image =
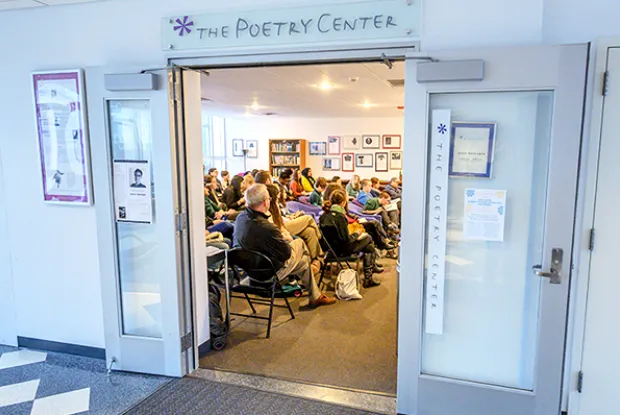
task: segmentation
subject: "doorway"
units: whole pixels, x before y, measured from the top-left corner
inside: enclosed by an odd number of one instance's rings
[[[329,184],[341,179],[344,188],[355,174],[362,179],[379,179],[378,189],[383,189],[395,179],[400,181],[402,166],[405,66],[404,61],[391,61],[388,66],[382,62],[333,63],[245,68],[200,68],[209,72],[201,77],[203,125],[203,166],[207,172],[212,168],[228,172],[230,177],[253,170],[268,170],[275,182],[286,168],[296,170],[311,169],[316,180],[324,178]],[[227,346],[221,351],[213,350],[201,356],[200,367],[258,375],[313,384],[396,396],[397,348],[397,313],[398,283],[397,260],[387,257],[387,251],[378,251],[385,271],[377,277],[382,285],[362,291],[363,299],[359,301],[341,301],[333,306],[310,310],[305,309],[306,298],[290,299],[295,317],[293,321],[287,312],[276,309],[270,339],[265,339],[266,326],[265,322],[239,317],[232,318]],[[251,310],[246,301],[234,299],[231,308],[233,312],[246,313]],[[294,206],[309,215],[319,215],[320,206],[306,206],[303,202]],[[329,281],[324,288],[328,295],[334,295],[334,285]],[[335,280],[337,273],[336,268],[327,279]],[[256,312],[265,314],[267,307],[259,307]]]

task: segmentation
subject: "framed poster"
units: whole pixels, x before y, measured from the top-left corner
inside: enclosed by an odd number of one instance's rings
[[[496,123],[488,122],[479,123],[463,122],[452,122],[452,130],[449,172],[450,176],[461,177],[491,178],[492,172],[494,153],[494,146],[496,131]]]
[[[343,153],[342,156],[342,171],[345,172],[354,172],[354,153]]]
[[[383,138],[383,148],[386,149],[400,149],[401,147],[401,136],[399,135],[384,135]]]
[[[330,155],[340,155],[340,137],[338,136],[329,136],[328,139],[328,149],[327,153]]]
[[[258,158],[258,141],[256,140],[246,140],[247,150],[247,157],[250,158]]]
[[[153,223],[152,210],[151,172],[148,160],[114,160],[113,164],[114,196],[116,222]]]
[[[343,149],[346,150],[357,150],[361,148],[361,137],[357,135],[349,135],[343,137]]]
[[[402,152],[398,151],[394,152],[390,152],[390,170],[401,170],[402,168]]]
[[[243,150],[244,146],[243,139],[233,139],[232,142],[233,149],[232,152],[233,157],[243,157]]]
[[[340,169],[340,163],[341,159],[338,157],[325,157],[327,158],[323,158],[323,164],[322,162],[323,170],[328,171],[339,171]]]
[[[371,168],[373,167],[374,155],[370,153],[365,154],[359,153],[355,155],[355,165],[356,167],[365,168]]]
[[[326,148],[327,146],[325,142],[310,142],[309,153],[311,155],[326,155]]]
[[[88,139],[85,114],[83,70],[72,70],[49,72],[36,72],[32,74],[34,103],[41,168],[44,202],[87,206],[92,204],[92,194]]]
[[[363,135],[362,138],[362,147],[365,149],[379,149],[381,146],[381,136],[379,135]]]
[[[375,154],[375,171],[378,172],[385,172],[389,171],[388,164],[389,160],[388,159],[388,153],[386,152],[378,152],[376,153]]]

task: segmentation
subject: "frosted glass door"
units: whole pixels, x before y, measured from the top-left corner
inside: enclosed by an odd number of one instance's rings
[[[452,122],[474,123],[481,122],[495,124],[491,178],[453,176],[449,178],[447,198],[447,239],[446,250],[443,334],[423,334],[422,373],[466,381],[533,391],[539,308],[542,279],[532,272],[534,265],[542,264],[553,103],[553,92],[536,92],[471,93],[433,94],[430,98],[430,109],[451,109]],[[480,236],[470,230],[466,233],[464,216],[467,189],[493,190],[506,193],[503,241],[493,241],[492,235]],[[450,157],[454,164],[459,156]],[[430,208],[428,220],[433,220]],[[488,131],[484,125],[479,130]]]

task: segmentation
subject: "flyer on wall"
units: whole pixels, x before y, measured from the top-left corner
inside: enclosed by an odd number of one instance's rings
[[[117,222],[152,223],[152,207],[151,186],[150,167],[148,161],[138,160],[114,160],[114,197],[116,218]]]
[[[91,201],[87,130],[85,124],[83,75],[81,70],[69,70],[60,72],[37,72],[33,74],[33,82],[34,102],[39,145],[42,177],[45,202],[84,205],[90,205]]]
[[[478,189],[465,189],[465,196],[463,239],[468,240],[491,241],[500,242],[504,240],[504,235],[506,208],[506,190]]]

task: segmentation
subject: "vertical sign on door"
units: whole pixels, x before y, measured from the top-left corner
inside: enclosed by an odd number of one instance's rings
[[[451,110],[432,110],[432,130],[431,137],[429,197],[430,197],[428,222],[428,266],[426,275],[425,308],[425,330],[427,334],[443,335],[444,299],[445,264],[446,247],[449,163],[450,148]]]

